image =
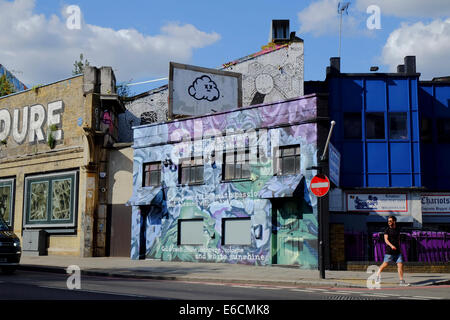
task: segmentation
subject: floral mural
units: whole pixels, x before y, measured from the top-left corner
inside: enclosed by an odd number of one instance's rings
[[[274,201],[281,198],[296,203],[301,213],[295,225],[300,228],[301,246],[296,244],[298,259],[288,264],[297,264],[303,268],[315,268],[317,264],[317,200],[307,189],[313,173],[305,168],[317,165],[317,100],[322,97],[308,96],[277,103],[239,109],[233,111],[164,123],[140,126],[134,129],[134,152],[133,195],[128,204],[133,207],[132,222],[131,259],[138,259],[144,253],[145,258],[158,259],[166,261],[194,261],[240,263],[258,265],[273,264],[278,250],[275,244],[277,220],[274,216]],[[249,149],[255,161],[250,161],[250,179],[224,181],[223,170],[224,154],[229,151],[227,147],[235,148],[238,143]],[[274,148],[290,145],[300,145],[300,173],[288,176],[274,176]],[[223,220],[231,218],[251,219],[250,243],[246,245],[236,245],[225,243],[223,231]],[[204,163],[203,183],[180,185],[179,159],[187,156],[202,156]],[[197,245],[185,245],[180,243],[180,231],[179,222],[191,219],[203,221],[202,241]],[[161,187],[142,187],[144,163],[162,162]]]

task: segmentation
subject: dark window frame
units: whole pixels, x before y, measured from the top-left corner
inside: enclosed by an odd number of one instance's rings
[[[142,186],[145,187],[156,187],[161,185],[162,167],[162,165],[160,161],[155,161],[157,162],[148,162],[143,164],[143,169]],[[154,183],[153,184],[152,173],[156,173],[157,177],[158,178],[155,178],[156,182]],[[152,170],[151,166],[157,166],[157,169],[153,170]],[[149,168],[149,170],[146,169]]]
[[[362,113],[360,112],[344,112],[343,117],[343,135],[344,139],[349,140],[361,140],[362,138]],[[353,126],[355,123],[355,121],[359,121],[357,123],[359,126],[359,130],[358,134],[354,134],[350,133],[349,128],[349,121]]]
[[[76,227],[76,221],[78,202],[78,171],[71,171],[69,172],[65,172],[34,176],[25,177],[25,189],[24,202],[25,202],[23,226],[31,228],[52,227]],[[52,215],[53,204],[52,200],[53,196],[54,181],[68,180],[67,179],[71,180],[69,215],[69,219],[54,219]],[[32,194],[31,195],[32,184],[36,183],[47,183],[48,187],[46,194],[47,197],[46,202],[46,219],[35,220],[31,220],[30,213],[31,200]]]
[[[388,113],[389,133],[388,131],[389,140],[408,140],[409,136],[408,116],[408,112],[390,112]],[[393,130],[393,123],[392,121],[395,116],[399,116],[400,115],[404,118],[400,120],[404,120],[404,129],[403,133],[406,133],[401,137],[395,137],[394,134],[395,133],[399,134],[397,133],[401,130],[399,129],[396,131]]]
[[[386,140],[386,125],[385,112],[366,112],[365,115],[365,139],[368,140]],[[382,116],[383,121],[382,122],[383,126],[381,131],[378,126],[377,123],[369,123],[369,120],[378,120],[382,117],[379,117],[380,116]],[[373,124],[373,135],[369,136],[370,131],[368,126]],[[384,133],[382,137],[377,134],[382,133],[380,132]],[[377,116],[378,114],[378,118],[372,117],[370,116]]]
[[[290,175],[301,174],[301,148],[299,144],[294,144],[296,145],[292,145],[282,146],[278,147],[276,151],[275,175],[283,176]],[[294,172],[287,171],[286,166],[287,160],[293,158],[294,164]],[[284,154],[290,149],[294,149],[293,155]],[[297,152],[298,149],[298,154]]]
[[[192,157],[181,159],[178,168],[178,185],[195,185],[204,184],[204,160],[202,156],[197,157]],[[184,175],[183,171],[185,172],[189,172],[189,178],[186,180],[184,180]],[[201,171],[201,179],[197,179],[196,174]],[[192,179],[192,174],[194,174],[194,179]],[[188,169],[186,171],[183,169]]]
[[[251,179],[250,153],[250,148],[246,147],[245,149],[237,149],[235,148],[233,152],[224,152],[223,155],[222,177],[222,181],[226,181],[249,180]],[[233,175],[229,177],[227,174],[227,166],[233,166]],[[231,163],[227,162],[227,158],[232,154],[233,158],[233,162]],[[244,176],[243,171],[244,173],[243,166],[247,167],[248,174]],[[241,166],[239,167],[240,173],[238,177],[236,173],[237,166]],[[244,161],[242,164],[242,159],[238,159],[238,157],[242,157],[244,154]]]
[[[440,144],[450,144],[450,118],[438,118],[440,119],[436,119],[437,137],[438,141],[436,141]]]

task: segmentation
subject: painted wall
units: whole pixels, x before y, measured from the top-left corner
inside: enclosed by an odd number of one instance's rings
[[[304,80],[304,45],[302,41],[287,44],[268,46],[261,51],[246,57],[223,65],[223,70],[243,73],[243,106],[275,102],[284,100],[296,97],[303,96],[304,92],[303,82]]]
[[[309,96],[278,103],[240,109],[230,112],[154,125],[139,126],[134,129],[134,137],[133,196],[129,203],[133,205],[132,224],[131,259],[139,259],[141,231],[146,233],[146,257],[171,261],[201,261],[258,264],[262,265],[272,263],[272,230],[278,226],[272,224],[272,204],[270,199],[292,195],[297,185],[300,190],[299,200],[308,208],[298,222],[302,233],[303,248],[298,262],[302,268],[317,268],[317,199],[306,189],[315,172],[306,170],[306,168],[317,164],[317,147],[318,125],[314,121],[318,115],[317,105],[323,102],[321,97]],[[209,157],[211,150],[224,143],[218,138],[212,140],[212,136],[219,137],[219,133],[234,138],[238,132],[247,132],[249,139],[267,147],[268,152],[266,161],[251,164],[251,180],[227,182],[222,181],[222,164],[216,150],[214,161]],[[175,158],[180,151],[193,150],[194,154],[206,150],[204,170],[204,185],[178,185],[178,171],[175,165],[163,166],[162,175],[163,188],[142,187],[143,164],[147,162],[162,161]],[[262,238],[257,240],[252,230],[251,246],[221,246],[222,218],[251,217],[252,227],[262,226]],[[299,143],[301,152],[301,175],[279,177],[273,176],[272,150],[275,146],[294,145]],[[178,219],[203,218],[205,223],[204,230],[204,246],[178,246]],[[182,141],[183,132],[194,138],[193,145]],[[142,220],[145,216],[147,226],[146,230],[141,230]],[[302,123],[311,119],[312,123]],[[257,136],[254,129],[259,129]]]
[[[270,103],[303,96],[304,60],[303,42],[294,42],[284,45],[268,46],[264,49],[256,53],[223,65],[220,70],[242,73],[243,77],[242,84],[242,106],[247,106],[265,103]],[[146,112],[155,114],[155,122],[162,122],[168,120],[168,86],[163,86],[134,98],[126,104],[127,111],[119,117],[120,142],[128,142],[132,141],[132,126],[142,125],[140,119],[142,114]]]

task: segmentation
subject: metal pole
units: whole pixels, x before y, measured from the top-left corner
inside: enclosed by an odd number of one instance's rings
[[[319,204],[319,265],[320,277],[321,279],[325,279],[325,274],[324,255],[324,231],[323,224],[324,226],[323,219],[323,197],[320,197]]]
[[[342,10],[340,13],[340,21],[339,36],[339,49],[338,56],[340,59],[341,55],[341,37],[342,21]]]
[[[321,157],[321,161],[323,161],[325,159],[325,155],[328,148],[329,142],[332,134],[333,128],[336,122],[334,121],[335,120],[331,121],[331,126],[328,137],[326,143],[323,153]]]

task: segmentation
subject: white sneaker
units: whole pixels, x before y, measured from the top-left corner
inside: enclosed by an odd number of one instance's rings
[[[400,280],[399,285],[400,286],[410,286],[410,284],[405,282],[405,280]]]

